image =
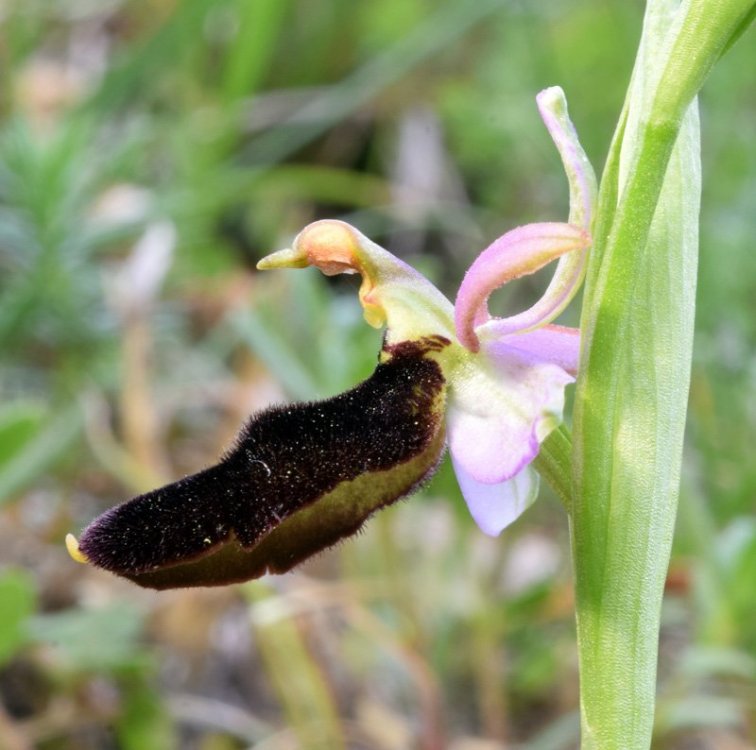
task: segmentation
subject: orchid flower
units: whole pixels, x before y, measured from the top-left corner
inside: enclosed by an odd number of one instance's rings
[[[485,533],[496,535],[533,503],[539,479],[531,465],[544,439],[561,422],[565,385],[574,381],[579,351],[579,331],[550,324],[572,299],[583,278],[596,180],[568,117],[563,91],[556,87],[540,93],[537,104],[562,158],[570,185],[570,223],[539,223],[513,229],[484,250],[467,272],[454,305],[422,275],[344,222],[326,219],[307,226],[289,248],[270,255],[257,264],[260,270],[314,266],[326,274],[358,273],[363,277],[358,295],[368,324],[386,329],[377,367],[369,379],[344,394],[320,402],[274,407],[252,416],[219,464],[110,509],[86,528],[79,543],[71,534],[66,541],[71,555],[153,588],[223,584],[287,570],[313,554],[356,532],[372,513],[415,490],[434,473],[447,443],[462,493],[476,522]],[[559,265],[545,294],[531,309],[509,318],[491,318],[486,304],[491,292],[508,281],[534,272],[559,257]]]

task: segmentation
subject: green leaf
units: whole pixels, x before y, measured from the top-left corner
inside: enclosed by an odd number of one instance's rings
[[[22,570],[6,569],[0,576],[0,667],[12,658],[18,648],[28,640],[24,627],[25,620],[34,612],[36,605],[36,593],[34,581],[31,575]]]
[[[319,387],[297,354],[274,331],[270,326],[264,324],[259,314],[252,310],[235,314],[229,320],[234,331],[255,353],[280,380],[287,392],[299,399],[307,399],[319,394]]]
[[[574,419],[574,488],[572,528],[580,670],[583,749],[644,750],[650,746],[653,719],[660,610],[675,520],[691,358],[697,258],[697,235],[700,180],[698,117],[693,100],[711,68],[751,12],[753,1],[650,0],[631,86],[602,182],[582,318],[583,345]]]
[[[177,746],[177,739],[171,719],[162,705],[160,696],[143,686],[138,686],[127,695],[123,711],[117,723],[117,733],[120,746],[125,750],[170,750]]]
[[[298,739],[298,746],[312,750],[343,750],[346,746],[338,713],[329,684],[311,651],[295,619],[282,609],[280,598],[273,595],[268,586],[262,583],[244,586],[244,593],[251,603],[251,616],[256,642],[272,686],[284,712],[286,721]]]
[[[54,464],[77,438],[82,428],[82,416],[78,407],[68,408],[42,421],[38,407],[17,405],[4,409],[0,419],[0,506],[12,500],[21,491],[37,479]]]
[[[695,106],[688,111],[675,146],[676,127],[666,122],[659,127],[648,114],[661,89],[657,89],[676,3],[650,3],[626,110],[620,149],[614,148],[599,202],[595,248],[583,318],[584,347],[577,392],[574,431],[576,477],[572,524],[580,669],[583,747],[619,750],[648,749],[652,733],[660,608],[675,518],[692,346],[700,184],[698,118]]]
[[[124,603],[118,603],[98,609],[82,609],[39,615],[31,619],[28,624],[28,635],[39,642],[48,644],[54,648],[64,667],[77,671],[93,671],[114,670],[141,666],[143,657],[139,640],[143,625],[143,615],[132,606]]]
[[[82,109],[86,111],[104,111],[118,109],[126,105],[138,95],[142,96],[163,80],[163,76],[175,70],[189,53],[197,47],[197,40],[202,37],[202,25],[206,22],[207,14],[215,4],[206,0],[187,0],[175,6],[174,12],[148,39],[132,46],[131,53],[122,55],[103,77],[95,94],[84,102]]]
[[[282,125],[259,136],[251,141],[245,153],[247,163],[269,164],[281,161],[374,98],[382,91],[399,80],[415,67],[439,54],[445,54],[456,41],[476,24],[490,17],[504,5],[503,0],[478,0],[474,3],[461,3],[452,0],[444,3],[422,23],[417,25],[402,38],[366,63],[320,96],[317,101],[304,106]]]
[[[0,406],[0,467],[13,459],[27,442],[31,440],[40,430],[44,422],[45,412],[44,406],[38,402],[30,401],[18,401]]]
[[[222,92],[228,104],[242,97],[250,97],[258,88],[267,68],[270,66],[288,6],[287,0],[238,0],[234,3],[238,21],[235,44],[231,45],[225,67],[222,85]]]

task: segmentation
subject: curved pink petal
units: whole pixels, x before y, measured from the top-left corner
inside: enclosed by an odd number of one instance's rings
[[[567,223],[550,222],[531,224],[515,228],[498,239],[482,252],[469,268],[462,282],[455,303],[455,325],[459,341],[472,352],[478,351],[479,343],[475,328],[489,319],[487,301],[493,291],[509,281],[534,272],[566,253],[587,248],[590,244],[590,236],[582,229]],[[542,322],[537,304],[530,310],[536,310],[537,314],[533,319],[513,330],[533,327]]]
[[[526,467],[511,479],[500,483],[490,484],[479,482],[458,463],[452,453],[452,461],[460,488],[473,518],[483,532],[491,536],[498,536],[502,530],[518,518],[536,499],[538,491],[538,474],[530,467]]]
[[[548,352],[536,351],[537,337],[530,339],[528,334],[509,337],[504,341],[487,343],[475,357],[474,366],[462,367],[450,377],[449,403],[447,413],[447,428],[449,447],[455,461],[479,482],[494,483],[512,478],[535,457],[543,440],[561,421],[564,402],[564,387],[575,380],[565,369],[549,360]]]
[[[492,244],[472,265],[462,284],[455,306],[455,324],[460,342],[472,352],[479,351],[478,328],[488,322],[487,299],[491,292],[508,281],[539,269],[551,260],[560,258],[553,277],[542,297],[530,308],[516,315],[497,321],[497,331],[502,335],[528,331],[551,322],[564,310],[574,296],[583,280],[588,249],[591,243],[590,232],[592,214],[597,192],[595,175],[568,114],[566,98],[561,88],[551,87],[540,92],[537,97],[539,112],[560,154],[568,181],[570,194],[569,224],[534,224],[512,230]]]
[[[569,116],[564,93],[560,87],[551,87],[540,92],[537,97],[539,112],[560,154],[568,181],[570,197],[569,224],[582,227],[586,232],[590,231],[597,190],[596,178],[592,167],[581,145]],[[572,300],[581,284],[585,274],[588,251],[588,245],[584,249],[562,255],[559,259],[551,281],[541,298],[527,310],[502,320],[500,333],[512,333],[528,330],[556,319]]]

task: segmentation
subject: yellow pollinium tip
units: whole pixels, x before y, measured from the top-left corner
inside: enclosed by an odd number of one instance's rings
[[[83,554],[79,548],[78,542],[74,535],[69,533],[65,539],[66,548],[71,558],[75,561],[81,563],[88,563],[89,561],[87,557]]]

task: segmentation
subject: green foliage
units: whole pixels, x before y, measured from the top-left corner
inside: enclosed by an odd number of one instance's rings
[[[133,667],[139,652],[139,638],[144,619],[133,606],[123,602],[95,609],[80,609],[37,615],[28,622],[29,636],[38,642],[47,644],[53,648],[58,662],[64,669],[83,671],[105,672]]]
[[[646,748],[650,746],[656,690],[657,639],[660,611],[676,515],[692,353],[701,183],[699,118],[695,97],[712,67],[750,9],[747,2],[684,4],[653,0],[647,6],[644,29],[631,84],[602,180],[582,317],[582,352],[575,411],[575,492],[572,509],[583,741],[584,748]]]
[[[18,492],[37,481],[40,476],[53,465],[78,437],[81,429],[81,416],[78,409],[65,409],[56,414],[47,414],[40,404],[33,402],[17,401],[0,408],[0,506],[16,497]]]
[[[4,665],[27,641],[27,635],[25,631],[25,623],[30,614],[34,611],[36,603],[36,594],[33,578],[23,570],[10,568],[1,571],[0,580],[0,666]]]
[[[169,750],[178,747],[175,728],[161,704],[160,695],[148,689],[131,689],[127,695],[117,726],[117,735],[120,743],[124,750]]]

